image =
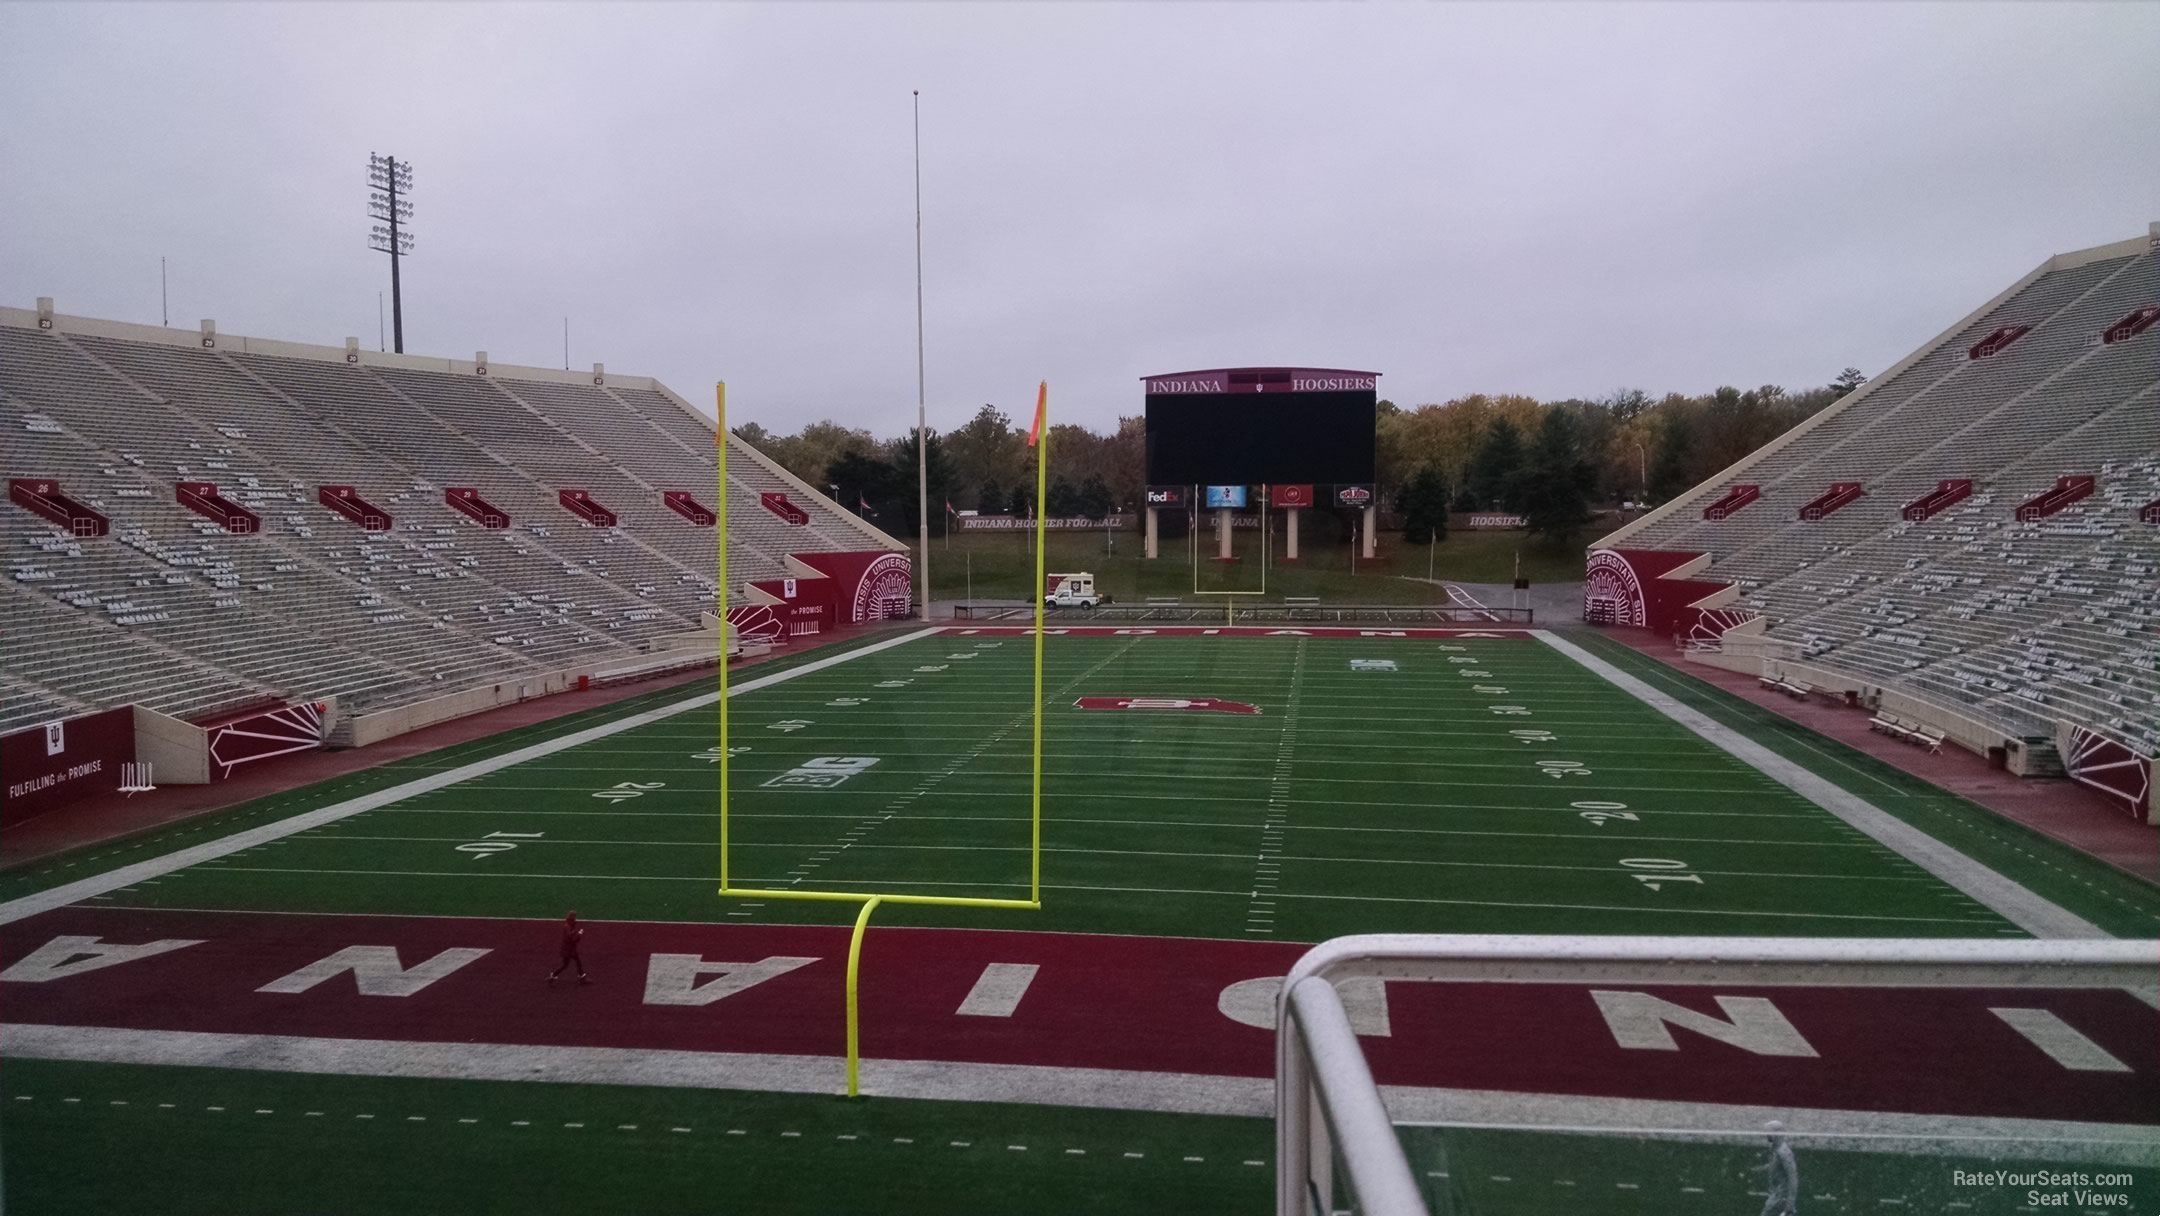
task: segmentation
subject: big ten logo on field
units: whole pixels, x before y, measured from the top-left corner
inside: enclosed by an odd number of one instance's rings
[[[1394,660],[1384,659],[1351,659],[1349,665],[1351,671],[1393,672],[1398,670],[1398,665]]]
[[[795,768],[774,776],[762,784],[766,788],[797,788],[826,789],[836,787],[876,765],[880,761],[873,757],[815,757]]]

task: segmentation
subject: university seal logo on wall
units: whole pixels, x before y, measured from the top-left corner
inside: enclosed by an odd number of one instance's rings
[[[1646,621],[1643,592],[1636,574],[1623,556],[1613,550],[1597,550],[1590,555],[1586,564],[1583,607],[1584,621],[1595,624],[1643,626]]]
[[[888,553],[878,558],[865,568],[855,589],[853,600],[853,619],[857,621],[905,618],[912,609],[912,561],[906,554]]]

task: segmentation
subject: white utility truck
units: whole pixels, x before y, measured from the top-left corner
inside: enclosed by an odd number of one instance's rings
[[[1047,607],[1076,607],[1095,608],[1107,599],[1096,591],[1092,572],[1047,574],[1044,602]]]

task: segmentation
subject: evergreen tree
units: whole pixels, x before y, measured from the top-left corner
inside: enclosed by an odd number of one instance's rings
[[[1075,494],[1077,512],[1091,519],[1102,520],[1114,510],[1114,498],[1103,476],[1099,473],[1090,473],[1082,482]]]
[[[1445,538],[1449,503],[1447,487],[1439,472],[1429,465],[1420,469],[1397,494],[1396,507],[1405,516],[1404,539],[1408,544],[1425,544]]]
[[[1534,537],[1543,537],[1558,546],[1569,542],[1589,521],[1588,498],[1595,481],[1595,468],[1583,458],[1578,428],[1571,411],[1557,408],[1548,411],[1516,482],[1514,496],[1525,519],[1526,530]]]
[[[1482,510],[1497,506],[1514,509],[1513,494],[1516,478],[1524,463],[1521,435],[1506,418],[1498,418],[1492,422],[1470,463],[1467,477],[1469,490]]]
[[[993,479],[983,484],[976,496],[976,510],[992,514],[1003,512],[1008,508],[1010,501],[997,481]]]
[[[1071,517],[1082,513],[1078,492],[1070,482],[1061,477],[1053,480],[1049,487],[1045,503],[1044,514],[1052,518]]]
[[[1649,494],[1653,501],[1661,503],[1686,490],[1693,484],[1693,426],[1684,416],[1676,414],[1665,422],[1658,439],[1656,458],[1650,473]]]

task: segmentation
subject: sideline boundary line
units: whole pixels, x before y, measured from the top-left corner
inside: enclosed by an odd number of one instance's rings
[[[0,925],[134,885],[411,798],[717,703],[718,693],[703,693],[666,705],[293,816],[170,853],[0,903]],[[730,686],[727,694],[732,697],[781,683],[946,631],[935,625]]]
[[[1538,629],[1536,638],[1637,700],[1890,849],[2035,937],[2095,939],[2113,935],[1838,785],[1767,748],[1551,632]]]
[[[836,1057],[641,1049],[396,1041],[16,1024],[0,1027],[0,1049],[8,1058],[229,1068],[302,1074],[597,1084],[829,1094]],[[1979,1141],[2020,1157],[2141,1166],[2160,1164],[2150,1126],[2005,1117],[1910,1114],[1437,1088],[1386,1086],[1382,1091],[1398,1122],[1674,1131],[1722,1127],[1753,1142],[1763,1119],[1776,1117],[1820,1147],[1968,1154]],[[1274,1079],[1037,1065],[867,1059],[862,1062],[864,1092],[895,1098],[1006,1103],[1137,1111],[1267,1117],[1273,1110]]]

